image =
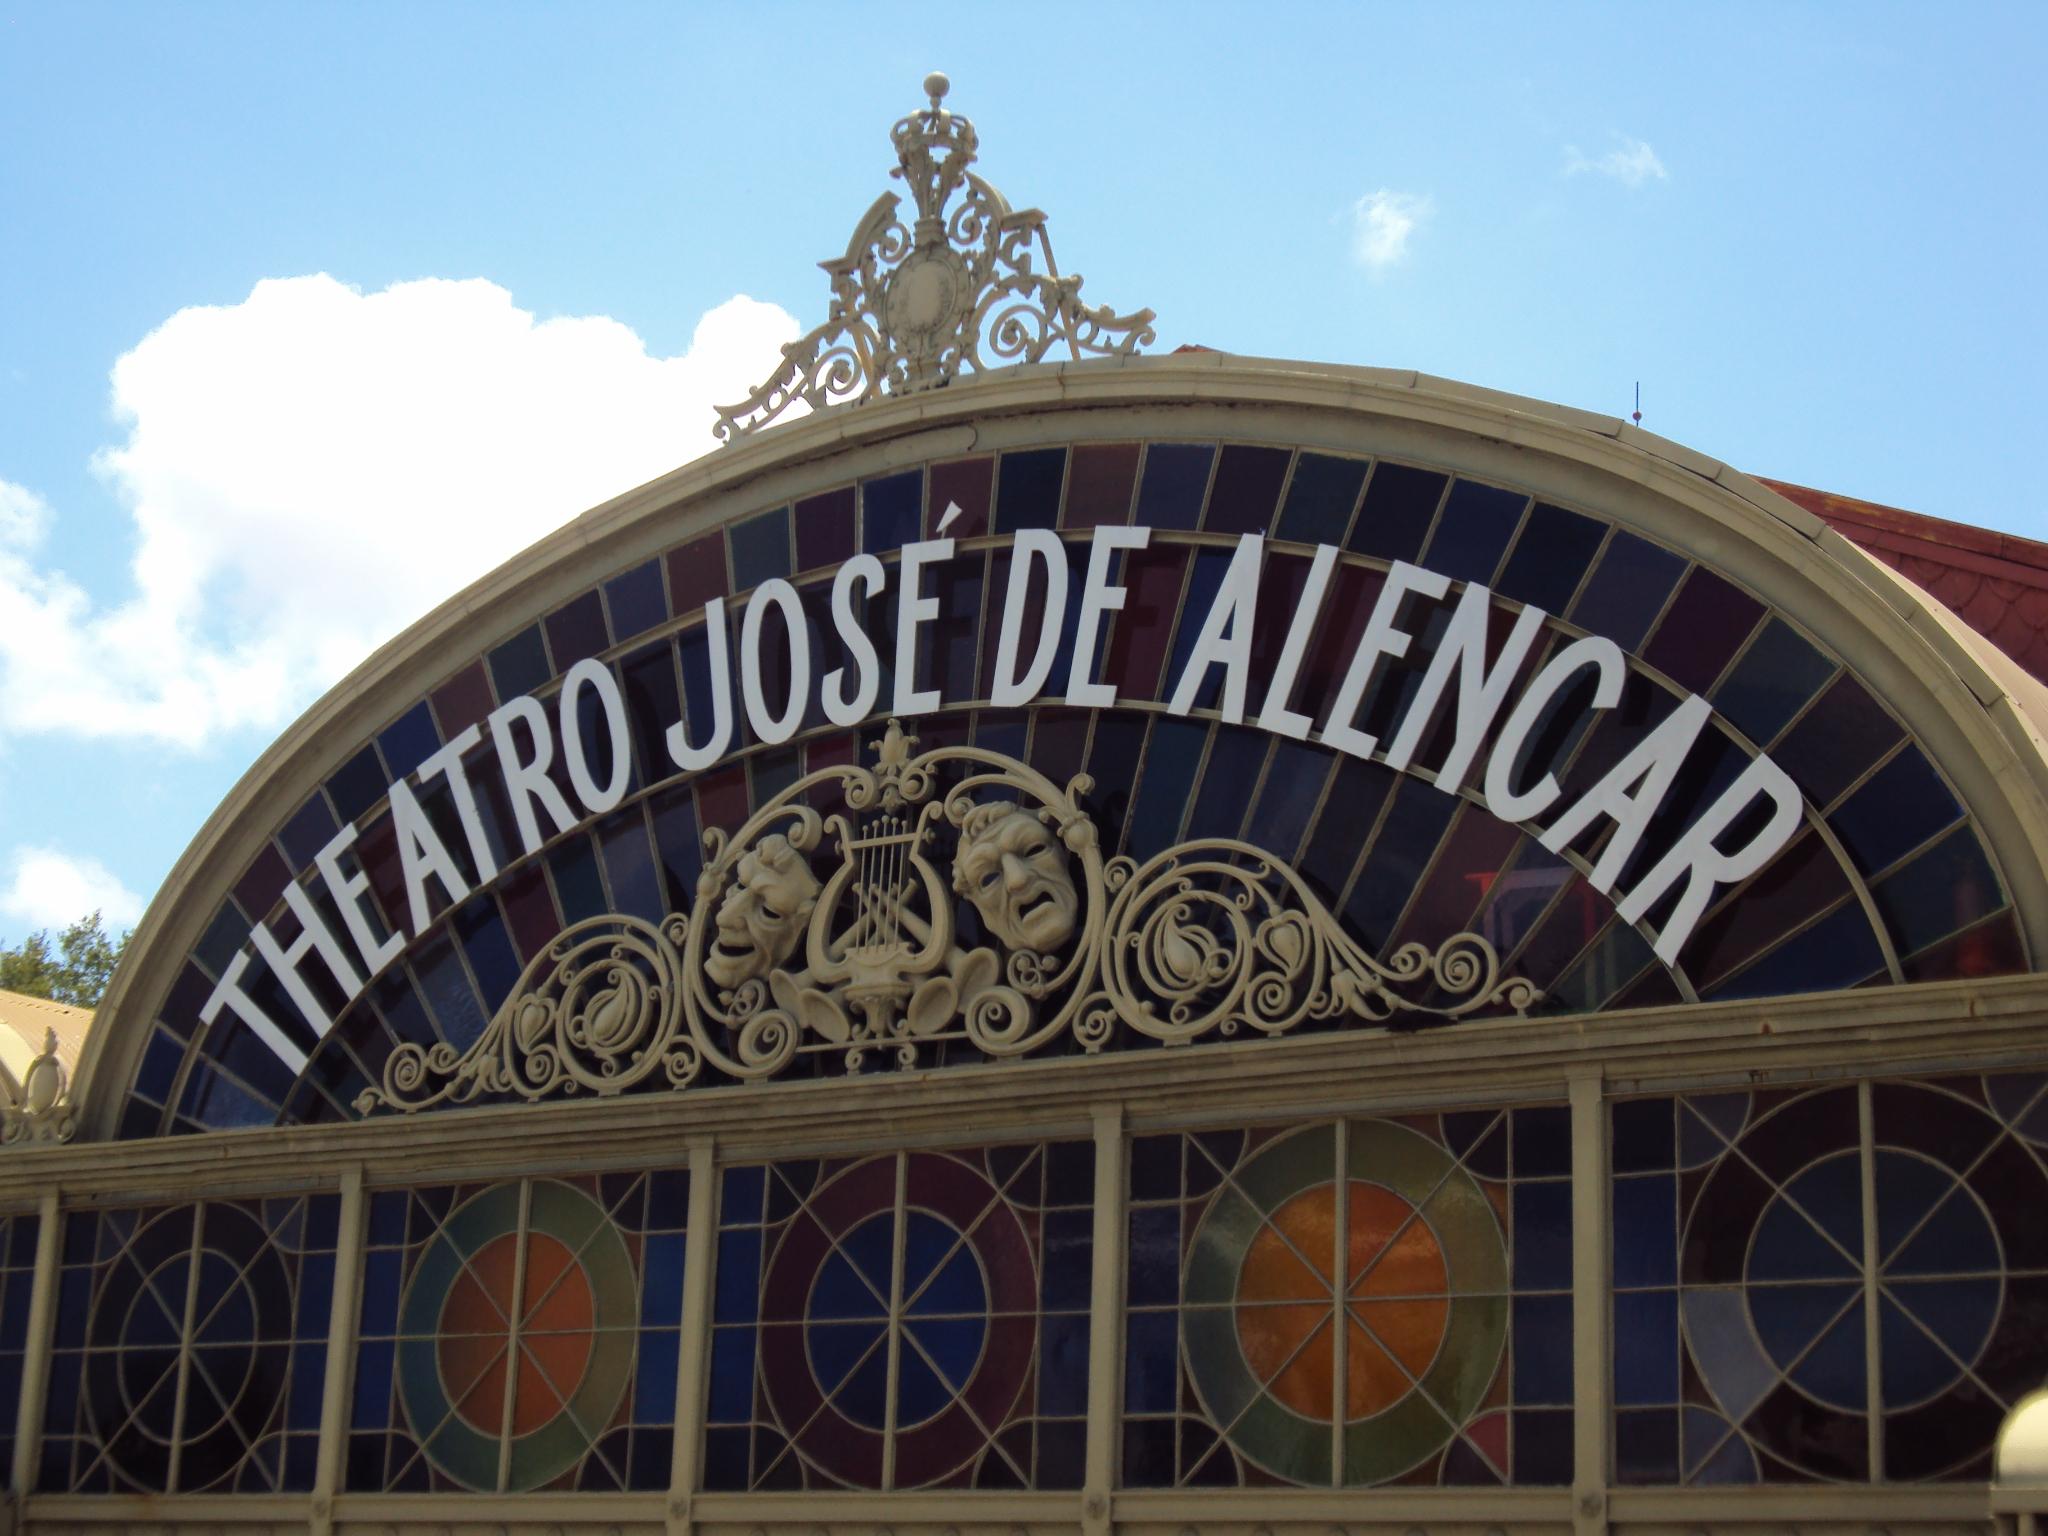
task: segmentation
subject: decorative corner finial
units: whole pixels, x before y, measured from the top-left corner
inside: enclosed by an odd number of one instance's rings
[[[784,349],[782,366],[743,402],[718,408],[713,434],[725,442],[776,419],[800,399],[812,409],[944,387],[963,371],[981,372],[1007,363],[1039,363],[1058,346],[1070,357],[1128,355],[1155,339],[1150,308],[1123,315],[1079,301],[1082,277],[1059,275],[1040,210],[1013,210],[1000,192],[972,171],[979,142],[970,119],[942,108],[951,81],[935,70],[922,83],[930,105],[899,120],[890,131],[898,162],[892,176],[905,182],[915,205],[915,218],[906,226],[895,193],[880,196],[857,226],[843,256],[819,264],[831,278],[832,300],[827,320]]]
[[[58,1040],[55,1028],[46,1028],[44,1046],[23,1072],[20,1101],[9,1105],[0,1094],[0,1143],[69,1141],[75,1129],[75,1119],[69,1097],[69,1076],[58,1054]]]

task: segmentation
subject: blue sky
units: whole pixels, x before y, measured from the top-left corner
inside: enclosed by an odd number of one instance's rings
[[[982,135],[981,170],[1018,204],[1046,208],[1058,258],[1098,303],[1157,309],[1161,343],[1409,368],[1620,415],[1640,378],[1647,427],[1748,470],[2043,538],[2048,514],[2031,476],[2048,316],[2041,275],[2048,12],[2039,7],[1727,6],[1040,6],[218,5],[0,5],[0,941],[100,902],[127,923],[262,746],[375,642],[549,526],[708,447],[706,402],[733,397],[825,303],[817,260],[836,254],[892,165],[886,132],[937,67]]]

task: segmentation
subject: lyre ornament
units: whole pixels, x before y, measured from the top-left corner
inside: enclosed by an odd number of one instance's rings
[[[1348,934],[1309,884],[1274,856],[1236,839],[1194,839],[1141,860],[1107,852],[1089,809],[1092,781],[1078,774],[1064,784],[986,747],[920,744],[893,720],[872,747],[875,763],[822,766],[766,800],[736,831],[709,830],[692,912],[658,922],[617,914],[575,923],[535,959],[481,1037],[464,1053],[447,1044],[400,1046],[357,1108],[415,1109],[482,1098],[621,1093],[639,1086],[770,1079],[796,1066],[843,1072],[1020,1057],[1064,1042],[1085,1054],[1221,1038],[1528,1010],[1540,997],[1530,982],[1505,976],[1491,943],[1470,931],[1373,955]]]
[[[800,401],[811,409],[944,387],[964,370],[979,372],[1002,364],[1040,362],[1058,350],[1068,357],[1127,355],[1155,339],[1150,308],[1126,315],[1080,302],[1081,276],[1059,274],[1041,211],[1013,209],[999,191],[971,170],[979,143],[971,121],[940,106],[950,87],[946,75],[933,72],[923,83],[930,105],[899,120],[890,131],[898,163],[892,175],[907,184],[916,214],[906,227],[894,192],[880,195],[858,224],[843,255],[819,264],[831,279],[832,299],[827,320],[784,349],[781,367],[742,402],[718,408],[714,434],[725,442],[772,421]]]

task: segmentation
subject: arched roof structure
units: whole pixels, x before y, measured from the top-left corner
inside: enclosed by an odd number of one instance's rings
[[[148,1043],[167,1023],[196,1037],[195,1013],[209,935],[268,917],[291,864],[287,826],[378,742],[395,772],[395,733],[427,720],[429,751],[454,734],[451,700],[481,666],[581,598],[653,567],[670,585],[652,625],[624,640],[619,622],[591,646],[612,660],[699,620],[676,590],[694,554],[716,530],[919,466],[1085,454],[1100,446],[1145,442],[1270,449],[1360,466],[1393,465],[1500,491],[1518,527],[1528,508],[1557,508],[1668,552],[1675,585],[1693,568],[1721,579],[1661,630],[1665,657],[1696,687],[1711,687],[1741,649],[1778,623],[1806,639],[1897,726],[1864,723],[1862,699],[1843,718],[1880,736],[1873,758],[1908,740],[1922,762],[1909,776],[1947,787],[1998,885],[1971,920],[2009,912],[2010,931],[1980,968],[2025,968],[2048,920],[2043,871],[2043,689],[1946,610],[1814,517],[1729,468],[1620,422],[1414,374],[1194,355],[1015,368],[933,393],[800,420],[727,448],[578,518],[395,639],[284,733],[202,831],[146,916],[94,1039],[81,1086],[94,1136],[115,1136]],[[1669,660],[1722,598],[1743,605],[1737,634],[1702,662]],[[1871,877],[1811,802],[1801,812],[1853,880]],[[1274,556],[1313,550],[1315,539],[1289,537],[1275,485],[1265,512]],[[906,531],[921,532],[942,511],[922,480]],[[1895,938],[1871,973],[1906,979]],[[1190,552],[1227,542],[1208,525],[1184,531]],[[1139,518],[1133,470],[1118,517]],[[1004,541],[985,525],[960,543]],[[1086,488],[1070,479],[1065,519]],[[1541,528],[1520,530],[1533,560]],[[1565,620],[1559,634],[1597,632]]]

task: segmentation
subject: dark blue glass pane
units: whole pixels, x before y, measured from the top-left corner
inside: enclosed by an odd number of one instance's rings
[[[1232,550],[1207,547],[1196,552],[1186,592],[1183,599],[1161,697],[1170,699],[1177,689],[1232,558]],[[1220,697],[1224,672],[1220,666],[1211,664],[1194,698],[1194,708],[1214,708]]]
[[[325,783],[328,796],[342,821],[357,821],[371,807],[385,796],[390,781],[373,745],[366,746],[334,773]]]
[[[792,569],[788,510],[778,509],[731,525],[728,530],[735,593],[744,593],[768,579],[788,577]]]
[[[623,642],[663,622],[668,616],[659,560],[652,560],[605,583],[604,590],[613,641]]]
[[[425,997],[443,1038],[460,1050],[465,1049],[481,1035],[489,1015],[481,1004],[446,935],[441,935],[420,946],[412,962]]]
[[[1615,1415],[1615,1452],[1618,1481],[1631,1485],[1676,1484],[1679,1480],[1678,1455],[1678,1417],[1675,1409],[1621,1411]]]
[[[861,547],[864,552],[875,553],[895,550],[920,538],[923,496],[923,472],[914,469],[903,473],[864,482],[860,486]]]
[[[1155,443],[1147,449],[1134,523],[1157,528],[1192,529],[1198,526],[1215,451],[1212,445]]]
[[[719,1236],[714,1301],[714,1318],[720,1323],[750,1321],[755,1317],[760,1271],[761,1233],[755,1228],[727,1228]]]
[[[1133,1312],[1126,1318],[1125,1337],[1124,1407],[1128,1413],[1171,1412],[1175,1406],[1178,1369],[1177,1313],[1156,1312]]]
[[[1904,736],[1903,728],[1854,677],[1840,673],[1776,745],[1769,747],[1772,758],[1794,781],[1816,807],[1824,809]]]
[[[720,1207],[721,1225],[753,1224],[761,1221],[765,1169],[757,1166],[726,1169],[722,1177]]]
[[[463,951],[482,994],[485,1010],[494,1014],[499,1004],[510,996],[522,968],[494,899],[487,894],[471,900],[458,914],[455,927],[462,941]]]
[[[1518,1296],[1513,1303],[1513,1400],[1518,1406],[1537,1404],[1570,1404],[1573,1398],[1573,1341],[1572,1302],[1569,1296]]]
[[[1346,533],[1370,462],[1306,452],[1298,455],[1278,523],[1277,538],[1306,543],[1340,544]]]
[[[1265,534],[1270,528],[1291,455],[1287,449],[1233,444],[1223,446],[1203,523],[1205,531],[1231,534],[1252,533]]]
[[[1449,479],[1445,474],[1382,460],[1375,465],[1346,547],[1355,553],[1391,560],[1414,560],[1422,547]]]
[[[1282,739],[1274,746],[1272,762],[1246,830],[1250,841],[1292,863],[1323,792],[1334,756],[1329,751]]]
[[[604,914],[609,908],[590,837],[584,834],[573,834],[548,854],[547,859],[565,921],[571,923]]]
[[[1518,1180],[1535,1180],[1539,1178],[1562,1178],[1571,1172],[1571,1109],[1555,1108],[1551,1110],[1513,1110],[1513,1156]]]
[[[1616,1179],[1612,1185],[1614,1238],[1614,1284],[1619,1287],[1668,1285],[1676,1283],[1677,1217],[1677,1181],[1669,1176],[1641,1176]]]
[[[1006,452],[999,457],[996,496],[995,532],[1011,534],[1022,528],[1056,528],[1067,455],[1064,447]]]
[[[1847,847],[1863,874],[1872,877],[1955,821],[1963,813],[1954,796],[1919,749],[1909,744],[1842,802],[1828,817],[1828,822]]]
[[[1089,1321],[1085,1316],[1053,1316],[1043,1322],[1039,1344],[1038,1412],[1045,1415],[1080,1415],[1086,1412]]]
[[[613,910],[658,923],[668,911],[656,872],[653,850],[641,808],[636,803],[608,820],[597,833],[607,883],[612,897]]]
[[[1342,913],[1352,932],[1375,949],[1391,937],[1397,921],[1424,880],[1442,838],[1462,801],[1419,779],[1401,776],[1395,791],[1395,802],[1382,825]]]
[[[1459,581],[1489,583],[1529,501],[1528,495],[1461,479],[1452,486],[1420,564]]]
[[[701,866],[701,845],[697,837],[694,801],[690,791],[686,788],[660,792],[651,802],[654,832],[664,879],[667,904],[671,911],[689,911],[694,902],[696,877]]]
[[[712,1345],[709,1405],[709,1420],[715,1423],[744,1422],[750,1419],[754,1384],[754,1340],[750,1330],[721,1328],[715,1331]]]
[[[679,1361],[677,1335],[668,1328],[642,1334],[639,1341],[638,1358],[634,1388],[634,1416],[642,1424],[659,1424],[671,1421],[674,1415]]]
[[[1716,709],[1754,743],[1767,746],[1834,673],[1836,664],[1782,620],[1771,618],[1712,696]]]
[[[419,763],[439,749],[441,742],[428,703],[424,699],[379,733],[378,741],[385,762],[393,776],[403,776],[412,772]]]
[[[1179,1295],[1180,1213],[1177,1207],[1139,1208],[1130,1212],[1127,1293],[1129,1306],[1171,1305]]]
[[[1540,502],[1531,509],[1495,589],[1503,595],[1556,615],[1563,612],[1582,581],[1606,529],[1591,518]]]
[[[278,838],[295,870],[302,870],[310,865],[318,852],[330,842],[339,828],[324,796],[317,792],[279,829]]]
[[[1636,650],[1676,584],[1686,562],[1680,556],[1617,529],[1611,537],[1596,568],[1569,615],[1575,624],[1612,639],[1626,651]]]
[[[1051,1211],[1045,1217],[1041,1304],[1047,1309],[1084,1309],[1088,1306],[1092,1275],[1092,1211],[1085,1208]]]
[[[1617,1403],[1630,1406],[1672,1404],[1678,1400],[1680,1348],[1676,1291],[1617,1293],[1613,1298],[1615,1391]]]
[[[1134,797],[1125,850],[1142,861],[1177,841],[1195,773],[1199,768],[1209,727],[1202,722],[1161,717],[1154,722],[1147,749],[1142,780]]]
[[[489,654],[488,664],[499,700],[508,700],[533,691],[548,681],[553,675],[546,652],[540,627],[536,624],[502,644]]]
[[[1513,1284],[1517,1290],[1568,1288],[1571,1282],[1571,1212],[1569,1183],[1516,1185],[1513,1196],[1513,1223],[1514,1237]]]
[[[1202,775],[1199,795],[1186,829],[1186,838],[1235,838],[1239,834],[1272,739],[1269,733],[1252,729],[1224,726],[1217,728]]]
[[[1714,998],[1741,998],[1849,988],[1884,970],[1883,954],[1860,905],[1852,901],[1705,995]],[[1899,944],[1900,953],[1909,952],[1907,945]]]
[[[1905,957],[2005,904],[1997,880],[1972,830],[1964,825],[1872,887],[1872,893],[1892,935],[1897,952]]]
[[[1660,1098],[1618,1101],[1612,1105],[1613,1166],[1616,1173],[1649,1172],[1672,1168],[1675,1161],[1674,1124],[1674,1099]]]

